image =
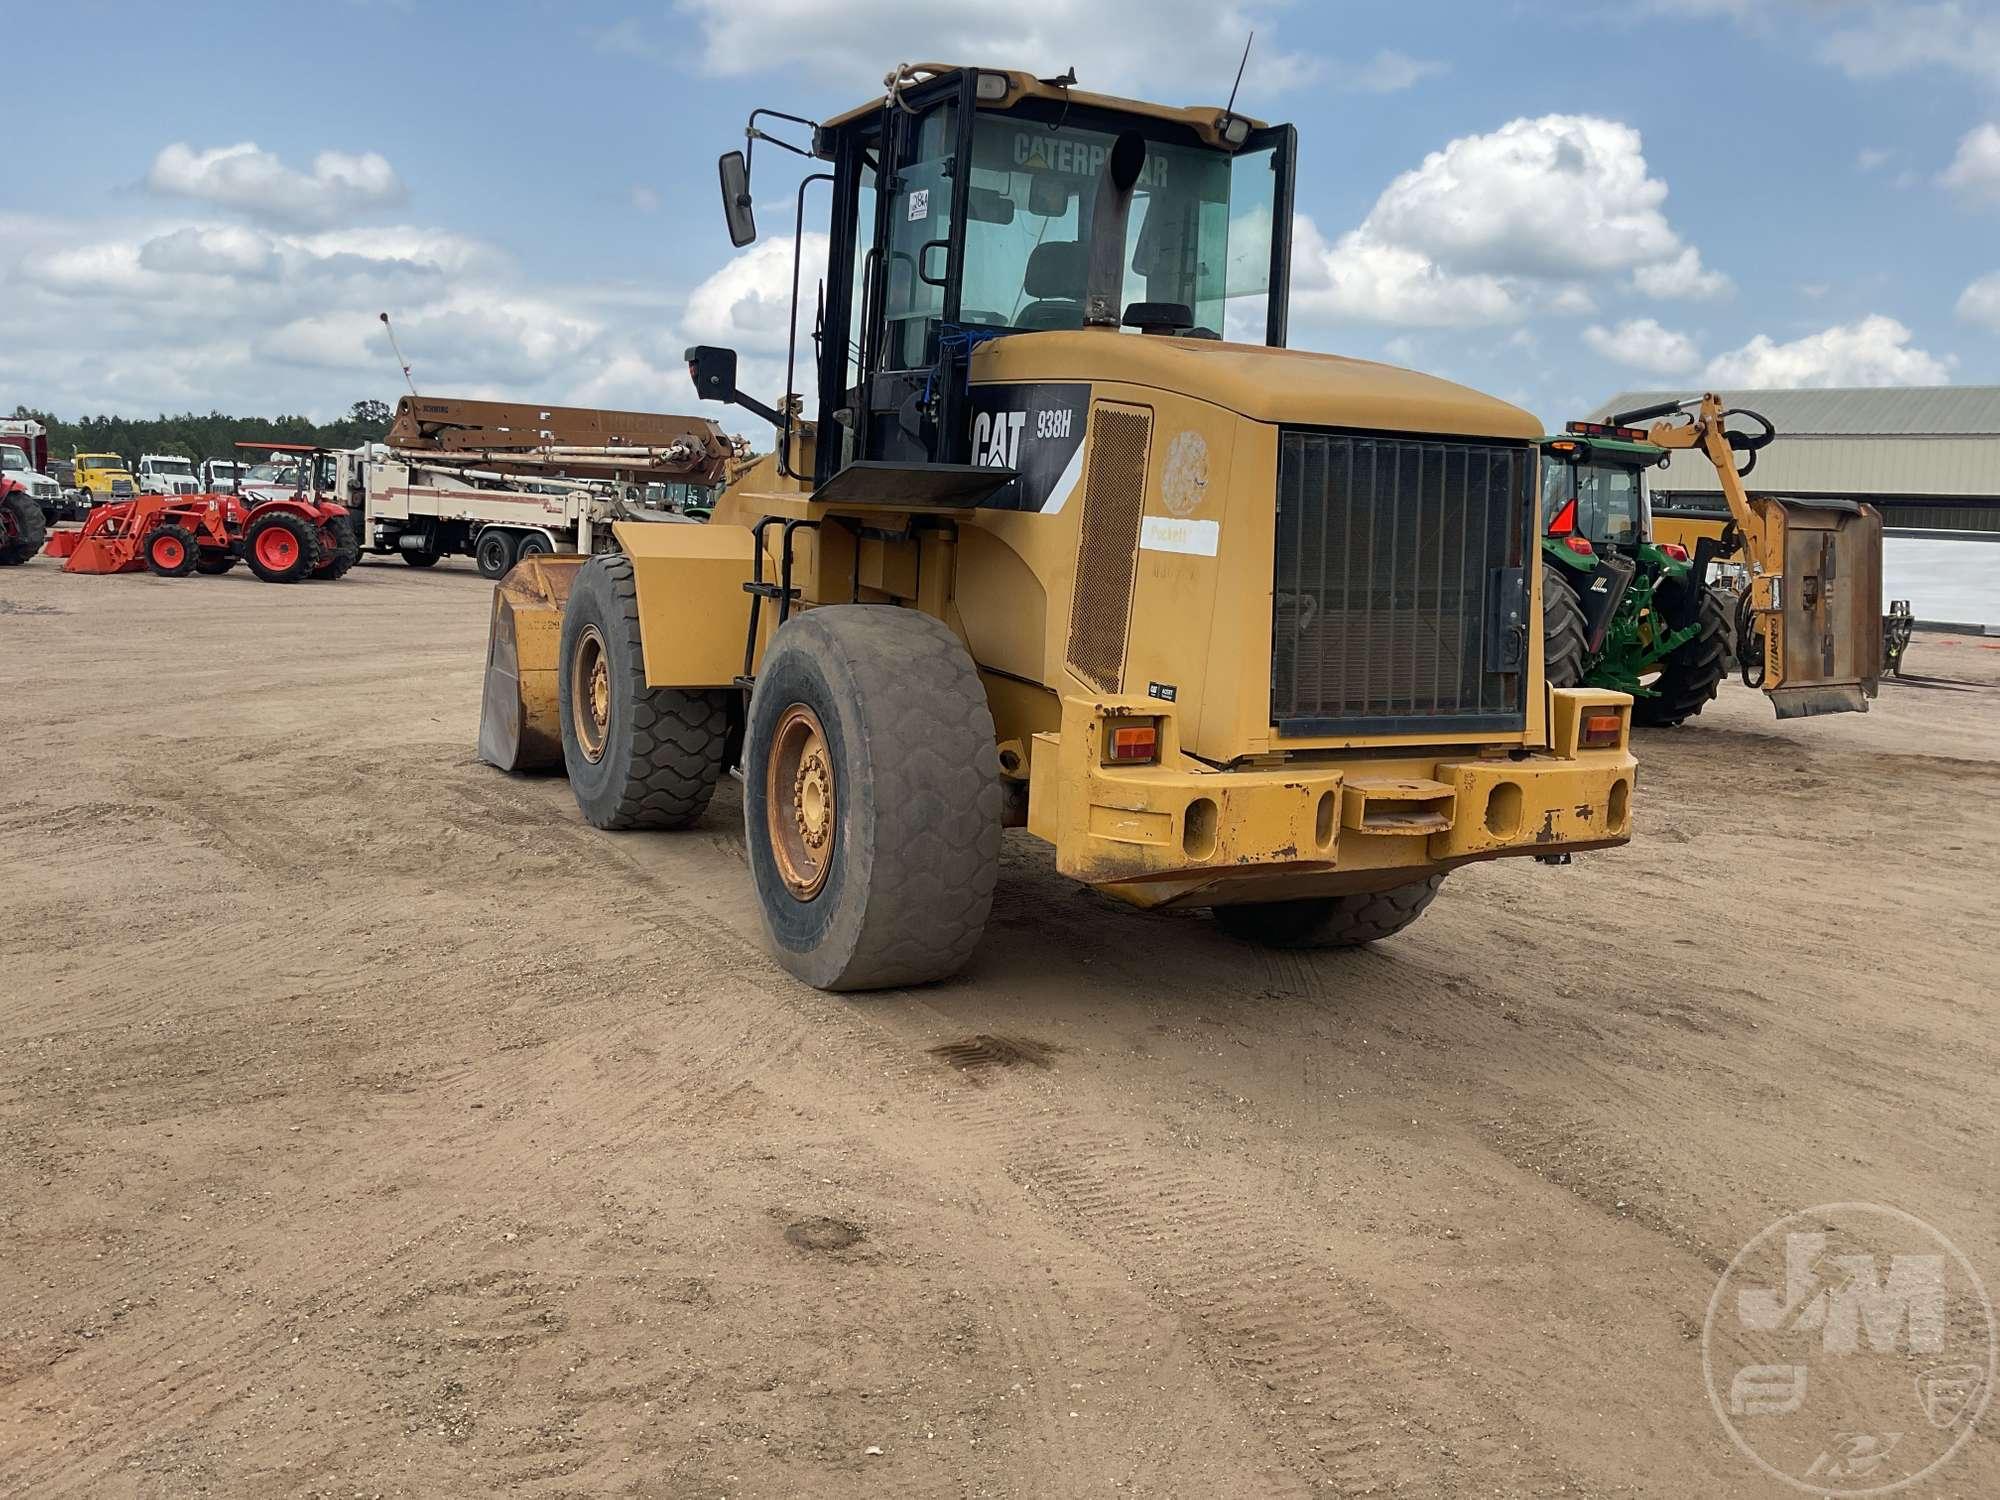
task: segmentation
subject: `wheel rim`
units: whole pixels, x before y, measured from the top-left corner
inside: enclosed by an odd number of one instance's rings
[[[170,569],[179,567],[184,561],[185,551],[178,539],[171,537],[156,538],[153,547],[154,559],[160,567]]]
[[[300,550],[297,540],[284,526],[271,525],[260,531],[255,543],[256,557],[262,565],[275,571],[282,571],[293,566],[299,558]]]
[[[609,735],[611,693],[608,657],[602,635],[596,625],[586,625],[581,634],[571,663],[571,698],[573,727],[580,746],[588,761],[594,764],[601,761]]]
[[[769,841],[781,877],[795,899],[811,901],[824,886],[835,848],[838,811],[830,750],[821,723],[811,708],[795,703],[783,713],[775,730],[767,767],[765,797]]]

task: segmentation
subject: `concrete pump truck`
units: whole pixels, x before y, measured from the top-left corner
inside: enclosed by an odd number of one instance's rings
[[[686,356],[699,395],[738,405],[774,429],[774,451],[731,478],[706,525],[617,525],[619,555],[524,562],[495,589],[481,754],[508,769],[561,762],[584,818],[603,829],[680,828],[698,821],[725,771],[741,769],[749,867],[780,962],[814,986],[849,990],[934,981],[959,969],[980,941],[1008,826],[1047,840],[1062,873],[1141,907],[1209,907],[1225,934],[1289,947],[1364,944],[1412,923],[1452,869],[1496,856],[1561,857],[1628,841],[1634,779],[1627,694],[1546,684],[1541,661],[1537,420],[1517,408],[1444,381],[1374,363],[1285,349],[1296,134],[1224,109],[1160,107],[996,68],[901,66],[877,100],[820,124],[759,109],[719,171],[732,243],[752,241],[751,154],[782,146],[818,166],[799,184],[794,256],[814,197],[830,198],[830,258],[803,383],[772,406],[737,388],[734,351],[698,346]]]

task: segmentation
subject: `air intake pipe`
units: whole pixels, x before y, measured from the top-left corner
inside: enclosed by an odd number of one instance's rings
[[[1146,139],[1137,130],[1126,130],[1116,138],[1098,185],[1091,222],[1084,307],[1085,326],[1119,328],[1123,314],[1122,296],[1128,219],[1132,196],[1146,162]]]

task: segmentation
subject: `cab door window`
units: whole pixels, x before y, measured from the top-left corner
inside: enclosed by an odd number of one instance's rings
[[[884,252],[884,369],[912,371],[927,366],[930,336],[947,307],[945,282],[952,228],[952,204],[957,111],[953,105],[943,103],[905,132],[891,200]]]

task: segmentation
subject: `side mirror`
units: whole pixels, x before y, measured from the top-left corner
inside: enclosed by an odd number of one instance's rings
[[[714,346],[696,346],[686,350],[685,355],[691,378],[700,399],[731,402],[736,390],[737,353],[732,349]]]
[[[684,358],[699,398],[739,405],[777,427],[784,428],[788,425],[784,414],[739,390],[736,383],[737,355],[733,349],[716,346],[693,346],[685,350]]]
[[[749,171],[745,154],[740,151],[730,151],[719,158],[719,175],[726,221],[732,245],[739,248],[754,242],[756,234],[752,201],[749,190]]]

